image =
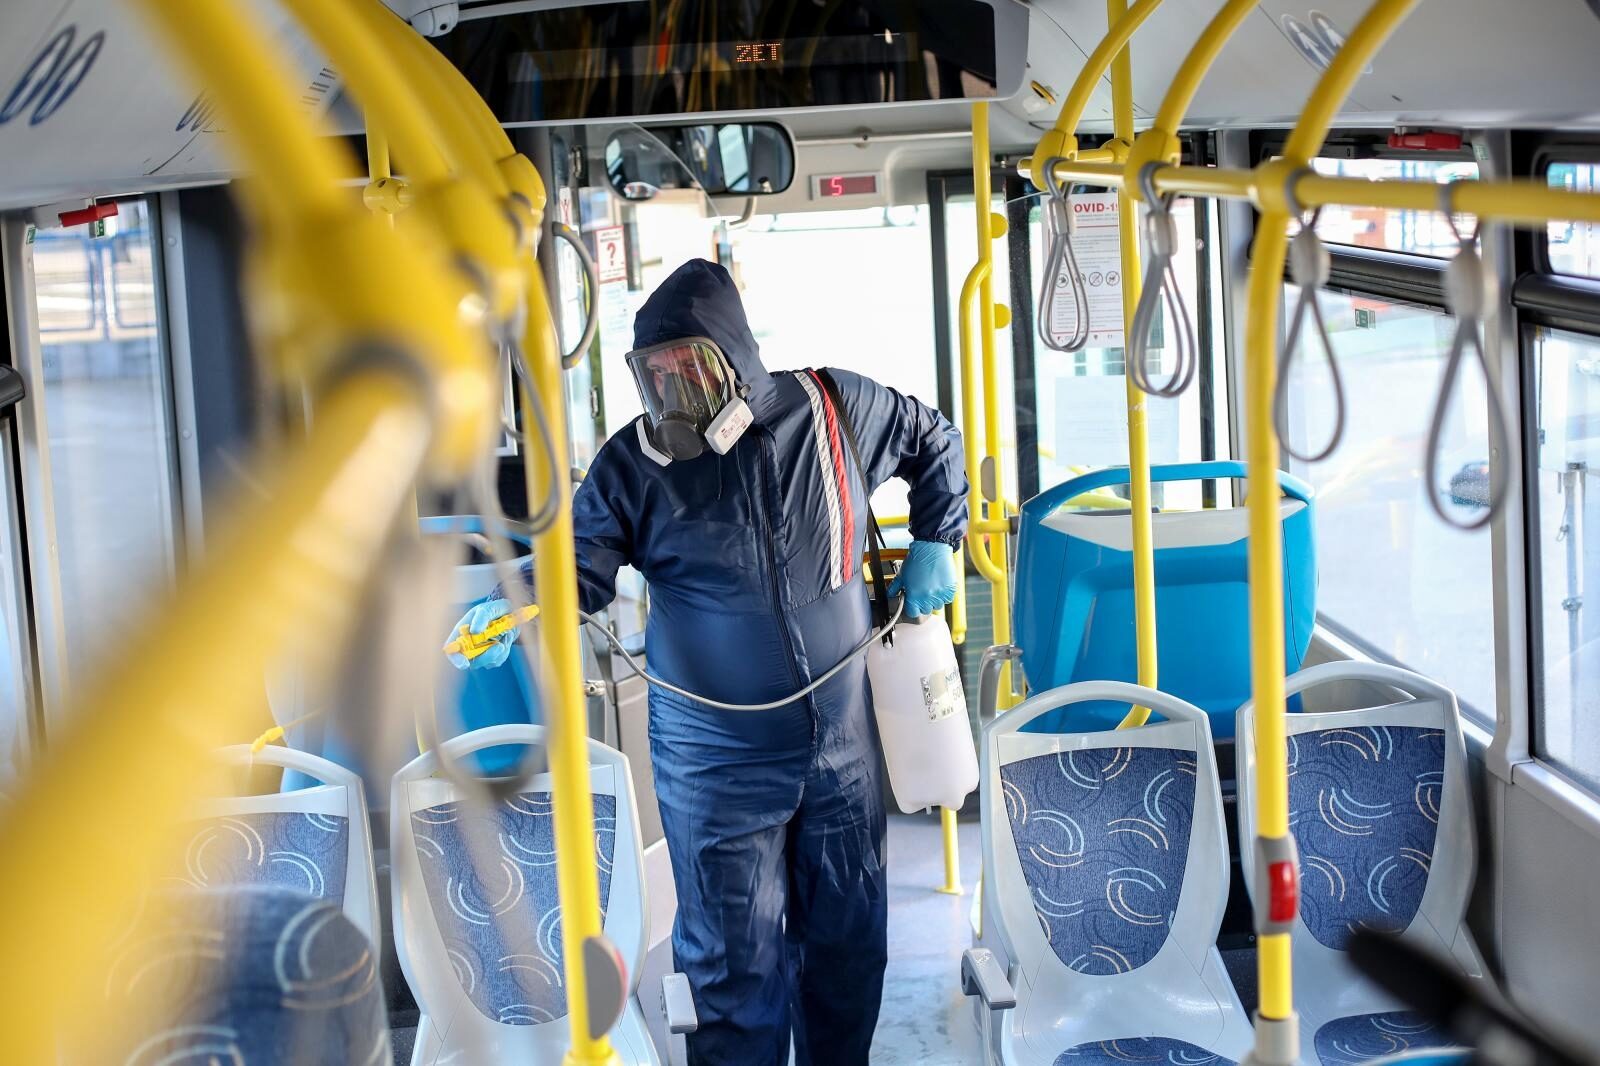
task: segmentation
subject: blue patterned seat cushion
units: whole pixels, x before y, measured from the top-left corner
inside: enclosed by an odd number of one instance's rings
[[[1011,830],[1037,916],[1057,957],[1072,970],[1092,976],[1131,972],[1153,958],[1167,939],[1181,892],[1189,848],[1196,792],[1196,762],[1191,750],[1141,747],[1098,749],[1033,757],[1001,766],[1001,778]]]
[[[297,890],[317,898],[340,901],[344,899],[349,841],[348,818],[333,815],[277,812],[233,815],[197,822],[187,848],[184,882],[198,888],[238,885],[274,885]]]
[[[1414,1012],[1399,1011],[1351,1016],[1330,1021],[1320,1027],[1314,1037],[1316,1054],[1323,1066],[1358,1066],[1373,1059],[1405,1052],[1458,1046],[1443,1030]]]
[[[1103,1064],[1140,1063],[1174,1066],[1236,1066],[1235,1061],[1214,1054],[1194,1044],[1172,1038],[1128,1038],[1077,1045],[1061,1053],[1055,1061],[1054,1066],[1099,1066]]]
[[[557,1020],[567,1013],[552,806],[549,792],[526,792],[509,798],[489,811],[455,801],[413,812],[412,824],[427,894],[456,976],[464,992],[483,1015],[502,1024],[533,1025]],[[593,796],[601,915],[607,910],[615,841],[616,797],[597,793]]]
[[[1289,784],[1290,824],[1300,851],[1302,895],[1301,917],[1311,934],[1324,946],[1343,951],[1356,928],[1396,933],[1408,927],[1417,913],[1427,882],[1437,836],[1444,768],[1444,731],[1414,727],[1381,726],[1322,730],[1289,736]]]
[[[393,1061],[376,952],[336,902],[273,886],[242,886],[223,890],[183,891],[155,903],[139,935],[123,948],[106,976],[109,996],[138,995],[133,1016],[141,1021],[161,1020],[154,1029],[118,1035],[127,1045],[117,1061],[124,1066],[173,1066],[177,1064],[226,1064],[230,1066],[289,1066],[294,1063],[341,1063],[353,1066],[388,1066]],[[144,995],[154,995],[164,1009],[150,1014]]]

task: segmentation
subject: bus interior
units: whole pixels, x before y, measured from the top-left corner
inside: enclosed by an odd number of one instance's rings
[[[956,598],[944,613],[965,711],[962,802],[905,811],[888,792],[889,957],[872,1063],[1356,1066],[1373,1061],[1600,1062],[1600,933],[1584,902],[1600,876],[1600,591],[1593,604],[1588,442],[1600,412],[1600,3],[1490,0],[863,0],[12,0],[0,10],[0,735],[0,1037],[14,1063],[689,1063],[703,1004],[672,958],[677,896],[652,772],[645,575],[627,567],[597,624],[556,624],[578,616],[571,497],[604,442],[646,415],[627,362],[641,305],[676,268],[702,258],[730,271],[768,370],[848,369],[934,407],[961,431],[969,486]],[[451,670],[439,639],[530,556],[537,587],[505,668]],[[910,546],[907,485],[894,478],[871,496],[891,556]],[[1417,951],[1464,1006],[1440,1007],[1387,951]]]

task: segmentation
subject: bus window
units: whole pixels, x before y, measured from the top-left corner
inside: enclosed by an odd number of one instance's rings
[[[1591,278],[1600,277],[1600,228],[1591,223],[1561,221],[1548,224],[1548,255],[1551,269],[1558,273]],[[1547,180],[1552,187],[1584,192],[1593,192],[1600,188],[1600,166],[1592,163],[1554,163],[1548,168]]]
[[[928,273],[929,208],[918,206],[759,216],[735,237],[735,254],[745,307],[767,368],[773,371],[828,366],[859,373],[938,408],[931,286]],[[878,489],[872,504],[879,516],[907,513],[907,486],[896,478]]]
[[[1600,489],[1589,491],[1600,456],[1600,340],[1572,332],[1541,328],[1533,332],[1537,379],[1538,466],[1535,483],[1528,490],[1529,507],[1535,509],[1538,533],[1535,544],[1539,578],[1532,615],[1537,632],[1536,752],[1592,787],[1600,788],[1600,593],[1588,585],[1587,574],[1600,574]]]
[[[1323,209],[1317,224],[1318,233],[1326,242],[1437,257],[1450,257],[1459,245],[1442,213],[1405,211],[1383,208],[1356,208],[1331,205]],[[1475,180],[1479,175],[1478,163],[1465,160],[1427,160],[1375,158],[1355,159],[1316,158],[1312,165],[1319,174],[1375,180],[1431,181],[1444,184],[1460,180]],[[1463,222],[1463,233],[1470,233],[1470,222]]]
[[[34,468],[48,471],[49,484],[28,497],[52,509],[49,516],[26,512],[24,527],[53,528],[56,542],[51,562],[57,569],[69,676],[87,676],[94,659],[123,636],[120,622],[143,613],[146,594],[170,578],[176,566],[175,463],[163,342],[158,325],[155,242],[147,203],[131,200],[108,222],[109,236],[91,239],[80,229],[39,229],[34,236],[32,254],[41,364],[39,376],[47,463]]]
[[[1495,692],[1491,547],[1489,536],[1458,531],[1437,520],[1425,499],[1421,482],[1424,443],[1454,322],[1438,310],[1328,290],[1321,297],[1347,398],[1344,441],[1328,460],[1310,465],[1292,460],[1287,466],[1316,487],[1318,516],[1319,621],[1376,656],[1434,678],[1456,690],[1464,710],[1487,722],[1493,716]],[[1486,505],[1487,401],[1482,381],[1467,371],[1449,417],[1440,468],[1450,499],[1465,520]],[[1307,453],[1321,448],[1331,427],[1333,393],[1326,363],[1311,340],[1313,355],[1300,352],[1290,373],[1288,420],[1296,452]],[[1286,285],[1286,306],[1293,307],[1299,289]]]
[[[1050,488],[1087,469],[1128,464],[1126,383],[1123,346],[1089,346],[1071,354],[1050,349],[1039,339],[1035,323],[1027,323],[1034,355],[1039,488]],[[1150,462],[1158,464],[1203,459],[1202,436],[1209,432],[1202,415],[1202,390],[1197,379],[1178,399],[1147,397],[1146,404]],[[1199,239],[1194,200],[1184,198],[1173,205],[1181,253],[1172,261],[1203,359],[1211,338],[1202,334],[1200,286],[1197,279]],[[1115,321],[1121,321],[1120,286],[1114,279],[1120,266],[1120,254],[1112,243],[1095,252],[1079,250],[1080,267],[1093,295],[1112,300]],[[1153,327],[1152,376],[1160,383],[1172,372],[1169,339],[1173,328],[1163,304]],[[1201,507],[1203,486],[1198,481],[1155,486],[1157,507]],[[1036,300],[1045,254],[1041,205],[1036,202],[1029,210],[1032,291]],[[1110,205],[1115,201],[1109,194],[1096,193],[1088,202]],[[1215,443],[1225,452],[1226,433],[1210,429]],[[1091,321],[1098,323],[1101,317],[1091,310]],[[1085,255],[1095,255],[1095,262],[1085,262]],[[1219,406],[1225,417],[1225,396]]]

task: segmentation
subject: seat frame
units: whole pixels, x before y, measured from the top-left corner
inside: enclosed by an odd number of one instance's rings
[[[1286,697],[1334,683],[1365,683],[1399,691],[1408,698],[1398,702],[1346,710],[1289,713],[1286,717],[1286,733],[1291,736],[1333,727],[1404,726],[1442,729],[1445,737],[1441,813],[1428,880],[1417,913],[1401,937],[1437,954],[1451,958],[1466,976],[1484,978],[1485,963],[1464,921],[1476,869],[1477,849],[1464,743],[1455,693],[1420,675],[1382,663],[1341,661],[1311,667],[1287,678]],[[1409,1009],[1360,975],[1342,952],[1321,944],[1298,915],[1291,935],[1295,998],[1301,1033],[1299,1064],[1321,1066],[1315,1050],[1315,1036],[1324,1024],[1344,1017]],[[1240,840],[1246,848],[1255,840],[1255,802],[1256,761],[1253,702],[1246,702],[1237,714],[1238,764],[1237,794]],[[1243,863],[1246,884],[1254,897],[1254,863]],[[1440,1053],[1445,1049],[1419,1049],[1397,1058]]]
[[[1167,694],[1123,682],[1093,681],[1070,684],[1040,693],[988,723],[983,730],[981,776],[984,945],[993,950],[1014,991],[1015,1007],[999,1004],[985,1016],[987,1062],[1051,1065],[1064,1050],[1081,1044],[1137,1037],[1164,1037],[1183,1040],[1232,1059],[1241,1059],[1252,1043],[1252,1029],[1214,946],[1227,898],[1229,865],[1221,795],[1208,718],[1202,710]],[[1115,747],[1157,747],[1189,751],[1196,755],[1196,794],[1188,855],[1175,920],[1168,938],[1150,961],[1127,974],[1097,977],[1077,973],[1061,963],[1043,934],[1018,856],[1000,784],[1001,765],[1041,755]],[[1021,732],[1036,717],[1072,703],[1107,701],[1150,707],[1166,720],[1131,729],[1062,734]]]
[[[403,971],[421,1010],[412,1065],[466,1061],[485,1066],[529,1062],[561,1062],[568,1047],[569,1016],[534,1025],[505,1025],[482,1014],[456,980],[424,881],[411,820],[413,812],[463,798],[455,784],[441,776],[439,749],[418,756],[394,776],[391,797],[392,886],[396,949]],[[655,1065],[661,1061],[647,1030],[639,998],[639,974],[645,956],[648,908],[638,816],[626,755],[595,740],[587,741],[592,792],[616,798],[615,846],[603,932],[622,956],[630,984],[622,1018],[609,1034],[622,1063]],[[440,746],[455,764],[477,750],[500,745],[545,746],[547,731],[542,725],[501,724],[458,736]],[[518,791],[552,791],[549,772],[527,777]]]
[[[322,757],[288,747],[268,746],[253,752],[251,745],[237,745],[219,749],[218,754],[224,762],[241,767],[267,765],[300,772],[323,783],[290,792],[278,792],[208,800],[200,806],[200,815],[206,819],[251,814],[320,814],[346,818],[348,825],[344,896],[341,902],[346,915],[363,931],[374,946],[381,945],[381,914],[378,901],[371,830],[363,784],[359,775]]]

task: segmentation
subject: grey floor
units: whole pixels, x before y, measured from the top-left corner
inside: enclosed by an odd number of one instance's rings
[[[979,826],[976,820],[962,822],[958,829],[964,895],[951,897],[936,891],[943,881],[943,857],[939,820],[933,815],[891,815],[889,831],[889,960],[882,1008],[870,1058],[874,1066],[962,1066],[980,1061],[977,1035],[958,981],[961,952],[971,944],[970,916],[975,882],[980,868]]]

